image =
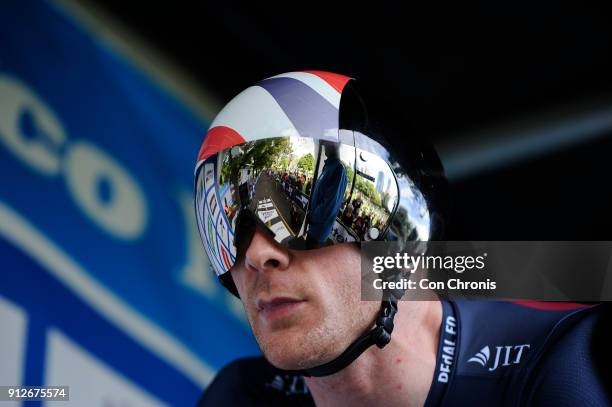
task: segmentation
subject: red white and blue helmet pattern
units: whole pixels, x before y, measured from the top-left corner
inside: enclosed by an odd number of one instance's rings
[[[196,214],[201,235],[212,266],[217,275],[223,274],[234,264],[236,253],[233,244],[233,228],[223,209],[224,196],[228,191],[219,191],[216,156],[218,152],[249,141],[274,137],[304,137],[339,142],[339,109],[342,90],[351,78],[333,73],[321,71],[302,71],[285,73],[268,78],[246,89],[231,100],[217,115],[211,125],[204,139],[198,155],[195,172],[204,171],[203,176],[197,177],[196,194]]]

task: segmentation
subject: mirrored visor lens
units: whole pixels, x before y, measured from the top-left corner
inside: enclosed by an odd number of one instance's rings
[[[424,211],[418,208],[403,208],[399,232],[391,230],[392,220],[400,205],[400,190],[408,188],[408,194],[415,195],[414,187],[398,178],[388,162],[378,155],[349,144],[299,137],[279,137],[252,141],[222,151],[206,159],[198,169],[196,177],[196,215],[200,234],[216,274],[223,274],[231,268],[241,250],[246,250],[255,227],[261,228],[282,246],[296,250],[308,250],[338,243],[378,240],[404,233],[411,210]]]

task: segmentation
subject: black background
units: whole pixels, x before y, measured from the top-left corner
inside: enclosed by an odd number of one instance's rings
[[[162,51],[223,103],[258,80],[283,72],[306,69],[329,70],[376,83],[380,90],[381,103],[405,124],[405,133],[397,137],[425,137],[439,147],[452,143],[460,150],[464,136],[477,131],[483,144],[497,135],[491,129],[519,122],[525,132],[541,117],[559,121],[574,112],[612,105],[612,14],[602,7],[583,3],[566,6],[555,3],[503,1],[449,7],[435,2],[432,6],[394,5],[379,2],[353,3],[344,7],[331,7],[332,3],[290,2],[281,3],[259,2],[244,3],[213,2],[190,5],[178,3],[99,1],[98,6]],[[612,205],[609,158],[612,152],[612,138],[607,135],[572,147],[451,182],[454,214],[449,239],[544,240],[612,240],[612,221],[607,211]]]

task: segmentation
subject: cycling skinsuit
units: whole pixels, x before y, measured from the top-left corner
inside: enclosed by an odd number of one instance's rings
[[[443,302],[443,311],[435,373],[425,405],[430,406],[486,406],[561,405],[600,406],[610,405],[607,393],[604,375],[598,367],[602,357],[595,357],[593,341],[602,321],[602,306],[566,303],[463,301]],[[302,376],[291,374],[275,368],[262,357],[237,360],[222,369],[200,399],[200,406],[230,405],[251,406],[310,406],[314,405]]]

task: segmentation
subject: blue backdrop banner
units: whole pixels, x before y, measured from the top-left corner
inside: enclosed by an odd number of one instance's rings
[[[206,125],[174,96],[120,53],[88,31],[73,15],[53,3],[25,0],[7,0],[0,5],[0,325],[0,385],[68,385],[74,405],[193,405],[218,368],[238,356],[258,353],[239,302],[226,293],[211,273],[197,233],[192,206],[193,165]]]

